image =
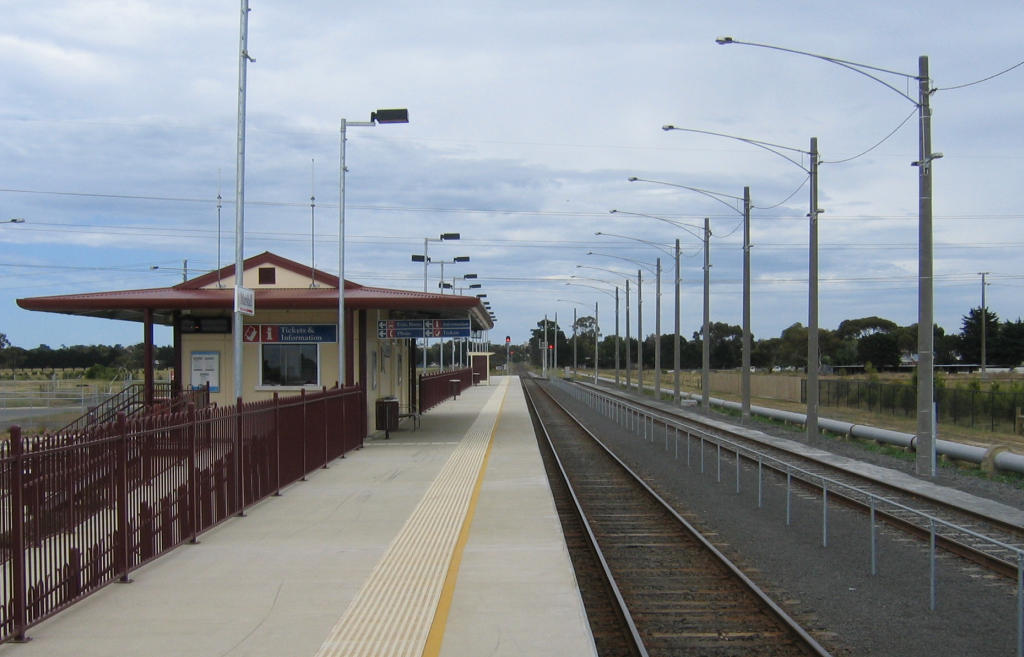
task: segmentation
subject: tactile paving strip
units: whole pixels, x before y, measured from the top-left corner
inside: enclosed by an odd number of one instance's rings
[[[438,603],[455,546],[467,514],[476,481],[483,463],[508,383],[507,377],[495,390],[449,459],[348,608],[318,650],[316,657],[360,657],[364,656],[419,657],[422,653]]]

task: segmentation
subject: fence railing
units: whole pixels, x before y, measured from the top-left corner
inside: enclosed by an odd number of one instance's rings
[[[122,413],[115,422],[93,427],[81,433],[26,437],[14,426],[9,443],[0,446],[0,641],[23,640],[27,629],[113,581],[127,581],[131,571],[185,542],[194,542],[199,534],[362,444],[366,431],[365,393],[355,386],[221,408],[213,407],[129,418]]]
[[[471,368],[459,368],[446,370],[426,375],[420,375],[419,382],[419,411],[422,413],[469,388],[473,383],[473,372]]]
[[[146,409],[145,398],[145,385],[140,383],[130,385],[100,403],[90,407],[87,413],[57,431],[58,434],[81,433],[91,426],[114,421],[119,413],[124,413],[129,416],[142,412],[173,412],[182,410],[191,404],[198,408],[204,408],[210,404],[209,385],[195,390],[182,390],[174,384],[158,382],[154,384],[154,407],[159,406],[159,410],[155,408]]]
[[[934,396],[939,420],[959,426],[979,428],[991,431],[1014,432],[1017,410],[1024,405],[1024,392],[988,391],[938,387]],[[916,388],[909,385],[864,381],[827,379],[819,381],[819,398],[822,406],[854,408],[870,411],[874,413],[915,417],[917,412]],[[805,390],[802,396],[806,400]]]

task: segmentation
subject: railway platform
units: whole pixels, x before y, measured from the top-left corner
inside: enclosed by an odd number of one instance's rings
[[[132,573],[133,583],[110,585],[29,631],[29,643],[0,645],[0,657],[176,656],[321,657],[373,655],[454,657],[486,655],[595,655],[595,649],[521,388],[516,377],[493,377],[489,386],[475,386],[423,416],[419,430],[404,426],[388,438],[373,436],[360,449],[320,470],[200,537],[199,545],[185,545]]]

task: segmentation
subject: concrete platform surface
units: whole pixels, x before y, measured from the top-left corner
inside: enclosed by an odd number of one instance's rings
[[[0,645],[0,657],[68,656],[323,657],[335,655],[439,655],[445,657],[492,655],[576,656],[596,653],[518,380],[502,376],[469,390],[425,414],[418,432],[405,425],[388,439],[370,437],[365,446],[297,483],[200,537],[199,545],[185,545],[132,573],[133,583],[111,585],[29,631],[29,643]]]

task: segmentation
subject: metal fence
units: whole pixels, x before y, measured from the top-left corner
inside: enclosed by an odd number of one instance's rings
[[[987,391],[940,387],[935,390],[935,401],[939,420],[961,426],[1003,432],[1014,432],[1018,409],[1024,406],[1024,393],[1017,391]],[[882,414],[916,417],[917,409],[916,387],[909,385],[865,381],[828,379],[819,381],[819,399],[822,406],[854,408]],[[802,394],[802,401],[806,401],[806,382]]]
[[[83,433],[25,437],[13,426],[10,441],[0,446],[0,641],[23,640],[27,629],[111,582],[128,580],[131,571],[214,526],[358,446],[366,434],[365,394],[361,387],[354,386],[222,408],[195,409],[128,419],[122,413],[116,422],[93,427]]]
[[[35,408],[59,408],[72,407],[85,408],[100,404],[112,395],[101,390],[99,386],[91,385],[78,385],[74,386],[58,385],[52,382],[35,382],[28,384],[21,382],[1,382],[0,387],[0,409]]]
[[[471,368],[460,368],[447,370],[427,375],[420,375],[419,382],[419,412],[422,413],[469,388],[473,382],[473,372]]]

